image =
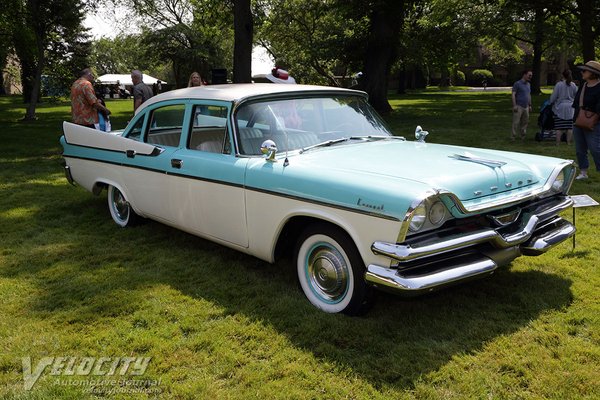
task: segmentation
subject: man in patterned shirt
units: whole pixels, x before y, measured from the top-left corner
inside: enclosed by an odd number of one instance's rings
[[[106,116],[110,115],[110,111],[101,104],[95,93],[92,83],[94,79],[94,75],[88,67],[81,71],[80,78],[75,81],[71,88],[71,110],[73,123],[92,128],[95,128],[94,124],[98,124],[98,112],[102,112]]]

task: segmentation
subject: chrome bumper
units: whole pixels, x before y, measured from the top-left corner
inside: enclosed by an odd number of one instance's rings
[[[366,276],[366,281],[382,289],[402,291],[416,294],[449,285],[455,282],[462,281],[472,278],[493,273],[498,266],[492,259],[485,257],[458,261],[454,264],[445,268],[424,275],[408,276],[403,275],[401,271],[372,264],[368,266]]]
[[[573,203],[571,198],[564,196],[526,210],[518,228],[512,232],[503,234],[497,229],[485,228],[466,234],[454,234],[443,237],[433,237],[423,242],[398,244],[394,243],[376,242],[371,247],[374,254],[386,256],[398,262],[397,267],[390,268],[372,264],[368,266],[365,278],[367,282],[382,288],[415,293],[431,290],[460,281],[490,274],[499,266],[506,265],[520,255],[538,256],[571,237],[575,234],[575,226],[555,214],[570,207]],[[490,249],[481,250],[482,246]]]

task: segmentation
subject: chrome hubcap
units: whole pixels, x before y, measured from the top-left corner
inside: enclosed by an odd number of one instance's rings
[[[128,203],[125,199],[120,191],[116,189],[113,189],[113,198],[112,200],[113,204],[113,208],[117,216],[121,220],[126,220],[128,216],[129,211],[129,207]]]
[[[347,266],[343,257],[336,249],[326,245],[319,245],[313,249],[308,258],[307,263],[307,271],[309,281],[314,292],[326,301],[335,302],[343,298],[346,292],[348,283],[348,277]]]

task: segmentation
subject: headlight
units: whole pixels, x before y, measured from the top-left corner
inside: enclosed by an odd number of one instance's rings
[[[414,232],[415,232],[421,229],[425,223],[427,216],[427,209],[424,202],[422,202],[413,210],[409,226],[409,229]]]
[[[557,192],[562,192],[564,187],[565,181],[565,174],[564,170],[562,170],[555,179],[553,183],[552,184],[552,191]]]
[[[429,209],[428,217],[429,221],[432,225],[436,226],[440,224],[444,221],[446,214],[446,208],[441,201],[436,201]]]

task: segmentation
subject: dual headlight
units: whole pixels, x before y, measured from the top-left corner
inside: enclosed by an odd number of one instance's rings
[[[546,194],[549,195],[560,193],[567,194],[569,191],[575,175],[577,171],[573,165],[570,165],[565,167],[558,173],[554,179],[551,184],[550,189]]]
[[[436,197],[432,198],[427,198],[414,208],[410,214],[409,229],[412,232],[416,232],[426,228],[436,228],[442,225],[450,216],[446,206]]]
[[[565,191],[566,177],[565,169],[564,169],[560,171],[560,172],[552,183],[551,188],[552,191],[558,193]]]

